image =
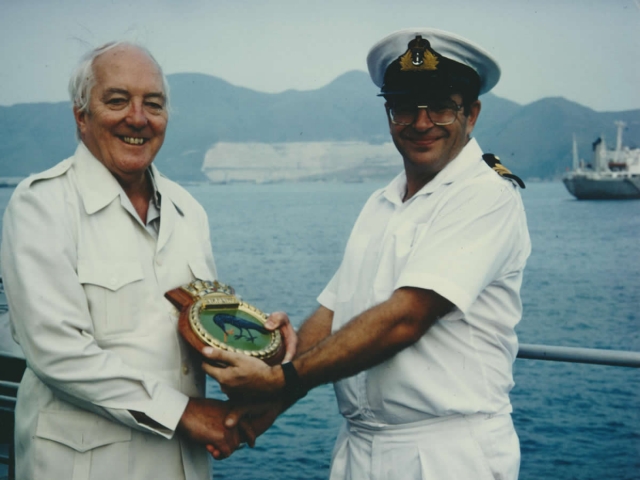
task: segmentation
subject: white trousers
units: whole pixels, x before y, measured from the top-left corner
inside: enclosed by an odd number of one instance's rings
[[[517,480],[519,471],[520,455],[519,441],[509,414],[492,415],[476,414],[436,418],[410,424],[373,428],[347,421],[340,431],[333,453],[330,480]]]

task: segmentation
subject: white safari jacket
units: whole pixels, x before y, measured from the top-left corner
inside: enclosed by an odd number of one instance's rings
[[[28,367],[19,389],[16,410],[16,476],[21,479],[132,479],[204,479],[210,476],[207,450],[173,434],[190,396],[204,395],[204,377],[193,354],[177,333],[177,312],[163,296],[165,292],[197,278],[214,279],[216,275],[206,212],[184,189],[153,171],[161,198],[160,227],[157,242],[121,204],[123,191],[109,172],[81,143],[74,155],[45,172],[29,177],[18,186],[4,215],[1,260],[14,337],[24,351]],[[155,423],[148,425],[136,421],[131,412],[142,412]]]

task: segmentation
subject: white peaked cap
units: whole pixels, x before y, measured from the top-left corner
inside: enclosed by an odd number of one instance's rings
[[[408,50],[408,44],[419,35],[424,39],[429,41],[431,49],[442,56],[471,68],[477,73],[480,79],[479,95],[488,92],[497,84],[500,77],[500,68],[494,58],[485,50],[468,40],[452,33],[430,28],[411,28],[395,32],[376,43],[371,49],[367,57],[367,62],[370,75],[375,85],[382,88],[387,68]]]

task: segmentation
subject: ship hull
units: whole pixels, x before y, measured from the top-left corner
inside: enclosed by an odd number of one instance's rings
[[[591,178],[587,176],[574,175],[563,179],[564,184],[569,192],[578,199],[640,199],[640,175],[629,176],[605,177]]]

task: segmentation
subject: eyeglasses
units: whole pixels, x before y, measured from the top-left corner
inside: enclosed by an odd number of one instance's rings
[[[393,124],[406,126],[414,123],[418,115],[420,109],[424,109],[428,117],[433,124],[439,126],[445,126],[454,123],[457,117],[458,112],[463,109],[463,105],[459,105],[452,101],[447,101],[443,102],[438,102],[431,105],[423,105],[407,104],[401,103],[388,105],[387,109],[390,119]]]

